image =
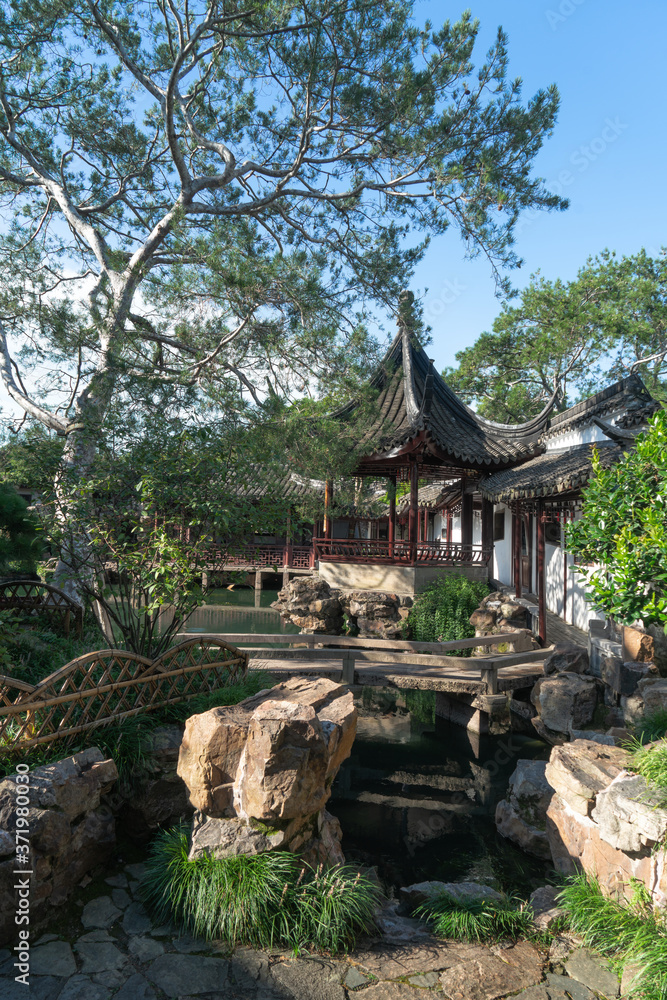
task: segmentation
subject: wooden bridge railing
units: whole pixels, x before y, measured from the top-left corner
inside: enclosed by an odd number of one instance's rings
[[[425,542],[421,541],[413,543],[403,540],[388,541],[383,539],[336,539],[314,538],[315,557],[324,561],[352,563],[386,563],[400,565],[435,565],[451,567],[484,566],[488,564],[491,554],[491,549],[484,549],[479,545],[467,545],[456,543]]]
[[[26,748],[55,740],[67,740],[81,732],[120,721],[125,718],[186,700],[198,694],[211,692],[244,677],[248,668],[248,653],[233,646],[218,637],[189,635],[187,639],[153,660],[126,651],[109,649],[89,653],[75,659],[36,685],[31,685],[11,677],[0,675],[0,752]]]
[[[83,623],[83,610],[81,606],[60,589],[45,582],[20,579],[0,583],[0,610],[13,609],[26,613],[43,613],[62,626],[66,637],[68,636],[73,622],[77,638],[81,638]]]
[[[498,690],[498,668],[542,660],[551,652],[549,648],[491,656],[468,657],[451,655],[446,653],[470,648],[487,647],[508,644],[517,640],[517,632],[435,643],[400,640],[385,640],[313,633],[284,634],[266,633],[206,633],[201,638],[217,638],[231,643],[254,646],[248,651],[258,656],[269,652],[257,648],[257,643],[290,647],[276,652],[281,658],[323,660],[341,657],[341,682],[351,684],[355,683],[355,662],[399,665],[432,668],[434,673],[441,668],[454,668],[470,673],[478,673],[486,694],[495,694]],[[188,633],[180,633],[176,638],[181,638]],[[322,645],[329,648],[315,648]]]

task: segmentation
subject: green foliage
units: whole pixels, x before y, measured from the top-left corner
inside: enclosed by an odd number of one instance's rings
[[[581,936],[584,944],[608,958],[619,973],[627,966],[638,966],[640,971],[631,985],[630,995],[640,997],[644,1000],[667,1000],[667,924],[664,916],[651,910],[650,898],[644,886],[636,882],[632,899],[627,903],[620,903],[605,896],[597,879],[582,871],[569,878],[567,885],[559,896],[559,903],[567,911],[571,931]]]
[[[35,421],[30,421],[25,428],[17,433],[8,433],[0,447],[0,467],[3,471],[3,478],[17,488],[23,488],[37,493],[43,498],[50,495],[60,463],[64,443],[62,438],[55,435]]]
[[[667,626],[667,414],[660,410],[650,421],[648,430],[637,438],[636,447],[611,467],[605,468],[600,455],[594,452],[593,463],[594,475],[584,490],[581,518],[567,525],[566,545],[584,564],[577,569],[584,576],[594,607],[627,626],[639,620],[645,625]]]
[[[417,908],[415,914],[431,923],[435,933],[443,938],[461,939],[473,942],[488,942],[530,936],[534,933],[531,910],[518,899],[510,897],[503,900],[459,899],[444,891]]]
[[[335,953],[353,947],[358,934],[374,929],[374,914],[380,895],[375,883],[350,866],[313,869],[288,852],[269,852],[251,856],[243,855],[221,859],[204,857],[188,861],[188,835],[180,828],[159,833],[153,844],[142,885],[144,901],[159,923],[171,919],[197,937],[224,939],[229,945],[246,944],[259,948],[286,947],[296,950],[309,946]]]
[[[416,641],[441,642],[474,637],[475,631],[469,620],[474,610],[478,608],[481,600],[488,594],[488,586],[484,583],[470,581],[463,576],[443,575],[425,588],[411,609],[407,620],[407,624],[411,638]],[[458,651],[458,655],[471,655],[471,649]]]
[[[555,392],[558,410],[599,389],[600,385],[627,375],[632,364],[643,357],[651,361],[639,370],[653,395],[661,399],[665,397],[665,373],[667,365],[667,256],[652,258],[644,252],[618,259],[606,250],[594,258],[589,258],[572,281],[548,281],[537,274],[521,293],[519,304],[505,304],[490,333],[482,333],[473,345],[455,354],[458,366],[443,373],[451,385],[486,418],[506,422],[528,419],[538,413]]]
[[[4,663],[5,673],[31,684],[36,684],[78,656],[102,647],[104,640],[92,615],[85,615],[81,640],[72,635],[68,637],[52,629],[52,622],[49,616],[31,616],[27,619],[17,610],[0,612],[0,663]]]
[[[36,563],[42,547],[38,532],[38,522],[28,509],[28,505],[11,483],[0,481],[0,577],[35,571]]]
[[[629,740],[625,747],[630,750],[630,757],[627,768],[640,774],[658,794],[661,807],[667,807],[667,739],[663,738],[650,745],[646,745],[638,740]]]

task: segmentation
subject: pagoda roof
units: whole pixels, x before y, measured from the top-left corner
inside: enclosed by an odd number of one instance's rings
[[[407,464],[407,456],[414,455],[422,465],[439,466],[441,478],[445,467],[453,474],[498,469],[528,460],[543,450],[541,440],[548,424],[548,416],[553,404],[552,399],[540,414],[528,422],[516,425],[495,423],[483,419],[460,399],[438,372],[405,323],[401,323],[398,332],[370,384],[378,393],[375,418],[362,434],[360,445],[368,444],[368,452],[358,469],[369,474],[380,466]],[[354,399],[333,414],[340,419],[351,418],[359,404]]]

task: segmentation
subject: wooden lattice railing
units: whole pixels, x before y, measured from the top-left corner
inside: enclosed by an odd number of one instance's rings
[[[154,660],[121,650],[103,650],[86,654],[72,661],[34,686],[11,677],[0,675],[0,752],[73,737],[81,732],[116,722],[133,715],[180,702],[202,693],[211,692],[243,678],[248,669],[248,653],[215,638],[195,636],[170,649]]]
[[[0,584],[0,610],[13,609],[27,613],[47,614],[54,622],[62,625],[65,635],[68,636],[73,622],[77,638],[81,638],[83,622],[83,608],[59,588],[40,581],[24,580],[12,580]]]

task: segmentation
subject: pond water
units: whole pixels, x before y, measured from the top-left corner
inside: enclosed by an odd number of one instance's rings
[[[350,758],[343,764],[334,784],[328,809],[342,821],[344,852],[349,859],[377,865],[382,878],[390,885],[399,886],[432,879],[447,881],[477,881],[524,895],[543,883],[550,866],[521,852],[497,833],[494,821],[496,803],[505,795],[509,779],[518,759],[547,758],[549,749],[542,742],[515,734],[498,737],[480,737],[433,717],[433,695],[426,692],[399,692],[394,689],[367,689],[355,700],[359,713],[357,734]]]
[[[255,590],[247,587],[236,587],[232,590],[221,588],[210,591],[207,595],[207,603],[196,610],[189,619],[185,631],[194,633],[198,632],[294,634],[300,631],[297,626],[283,623],[278,612],[270,607],[271,603],[277,599],[278,591],[266,589],[261,590],[260,607],[255,607]]]

